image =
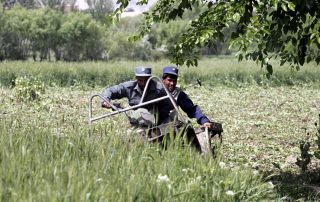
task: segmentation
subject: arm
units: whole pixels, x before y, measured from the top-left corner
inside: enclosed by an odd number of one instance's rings
[[[128,87],[129,87],[131,83],[130,81],[128,82],[122,83],[118,85],[113,86],[108,88],[103,91],[102,95],[105,99],[109,101],[113,99],[120,99],[124,97],[128,97]],[[103,102],[102,105],[104,107],[111,107],[105,102]]]
[[[188,117],[191,118],[196,118],[198,124],[206,126],[207,125],[209,125],[206,123],[210,123],[210,121],[202,112],[199,106],[194,104],[187,94],[182,91],[181,91],[178,97],[177,102],[177,103],[186,114],[187,112]]]

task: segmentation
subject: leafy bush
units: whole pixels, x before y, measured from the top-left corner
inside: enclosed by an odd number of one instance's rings
[[[15,95],[18,101],[31,101],[40,99],[40,96],[45,93],[45,88],[44,83],[37,79],[38,78],[24,76],[22,77],[18,77],[15,81],[15,87],[14,89]]]
[[[316,129],[316,135],[315,133],[316,139],[311,139],[309,133],[307,133],[307,138],[304,137],[299,143],[300,145],[300,153],[301,153],[299,158],[297,158],[297,163],[296,163],[301,169],[304,172],[308,170],[308,166],[311,162],[311,158],[314,157],[320,159],[320,127],[317,122],[315,123]],[[315,148],[315,151],[311,151],[312,146],[316,147]],[[320,113],[319,115],[319,125],[320,123]]]
[[[320,127],[318,127],[317,130],[317,135],[316,133],[317,139],[316,141],[315,141],[317,145],[317,148],[315,152],[314,151],[314,156],[319,159],[320,159]],[[319,123],[320,125],[320,120]],[[319,116],[320,118],[320,115]]]
[[[102,59],[103,48],[101,45],[101,31],[99,26],[89,15],[81,13],[73,13],[66,17],[66,22],[63,23],[59,32],[63,38],[64,45],[63,52],[63,59],[67,61],[77,61],[89,59],[92,60]]]
[[[14,7],[14,8],[0,14],[0,60],[10,59],[13,60],[25,60],[32,56],[34,60],[60,60],[71,61],[104,59],[105,51],[105,47],[103,46],[101,33],[104,28],[87,14],[79,12],[65,16],[60,12],[49,9],[33,9],[28,10],[22,7]]]
[[[34,60],[39,60],[41,61],[46,59],[51,60],[50,52],[54,52],[55,60],[60,60],[60,54],[59,49],[61,49],[63,36],[59,32],[61,26],[66,20],[62,13],[49,9],[41,9],[37,10],[30,10],[33,14],[31,21],[31,39],[32,55]]]
[[[8,59],[17,60],[23,60],[27,59],[28,55],[28,51],[30,46],[30,35],[31,15],[29,11],[18,6],[14,8],[5,12],[2,18],[3,22],[1,26],[2,27],[1,36],[2,40],[1,49],[1,57]]]

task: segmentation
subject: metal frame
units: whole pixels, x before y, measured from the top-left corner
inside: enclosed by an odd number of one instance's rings
[[[162,81],[159,77],[153,76],[148,79],[145,87],[139,104],[134,106],[130,106],[128,107],[123,109],[119,109],[107,100],[100,94],[95,94],[89,97],[89,102],[88,106],[89,112],[89,126],[91,127],[93,122],[112,116],[120,113],[135,109],[146,105],[160,101],[169,98],[172,104],[178,113],[178,116],[182,118],[183,117],[177,105],[175,100],[172,96],[171,94],[164,85]],[[161,97],[156,99],[145,102],[142,102],[145,98],[148,87],[151,80],[158,80],[162,86],[167,95]],[[98,97],[102,100],[109,103],[111,106],[115,111],[105,114],[95,117],[93,117],[92,110],[92,103],[94,98],[95,98]],[[183,121],[187,122],[185,117]]]
[[[159,77],[153,76],[148,79],[140,101],[138,105],[132,106],[122,109],[118,108],[109,101],[99,94],[95,94],[89,97],[89,105],[88,103],[89,111],[89,127],[91,132],[92,127],[92,123],[99,120],[110,117],[123,112],[128,116],[126,112],[137,108],[169,98],[169,99],[177,112],[179,121],[180,121],[186,124],[190,124],[187,117],[183,116],[176,103],[176,101],[173,97],[171,93],[167,90],[162,81]],[[211,142],[212,137],[215,135],[210,130],[210,133],[207,127],[203,132],[197,133],[196,132],[192,125],[193,132],[194,132],[199,143],[200,149],[203,154],[208,155],[212,154],[213,150]],[[146,94],[148,88],[151,80],[158,80],[161,84],[163,88],[166,93],[166,95],[156,99],[145,102],[144,101]],[[114,111],[98,116],[94,117],[92,113],[92,107],[93,99],[97,97],[106,102],[111,106]],[[162,133],[158,136],[148,139],[148,142],[152,142],[160,137],[166,135]],[[167,124],[161,124],[157,126],[161,131],[161,127],[166,127]],[[222,142],[221,132],[219,133],[215,133],[219,135],[220,143]],[[174,127],[176,134],[178,129]]]

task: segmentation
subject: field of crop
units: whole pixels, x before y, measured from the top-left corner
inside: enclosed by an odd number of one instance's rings
[[[0,75],[2,87],[0,89],[0,201],[231,201],[292,200],[319,200],[320,174],[320,161],[314,158],[306,171],[302,172],[296,164],[296,159],[300,156],[299,141],[304,139],[315,140],[316,127],[320,111],[319,67],[312,66],[295,73],[279,68],[279,73],[273,81],[265,80],[261,69],[251,63],[241,64],[229,59],[212,59],[201,62],[199,68],[181,69],[182,73],[181,84],[194,102],[201,106],[204,113],[213,120],[222,123],[224,128],[223,143],[215,158],[209,158],[199,154],[191,148],[172,145],[165,150],[154,144],[147,145],[140,142],[127,142],[123,137],[129,124],[124,115],[95,123],[91,134],[88,125],[88,99],[90,95],[101,92],[108,85],[132,78],[132,68],[140,63],[118,63],[108,64],[98,63],[74,64],[77,68],[72,69],[72,64],[22,63],[9,62],[0,64]],[[33,101],[19,101],[10,80],[22,75],[31,75],[43,81],[46,87],[39,100]],[[162,62],[152,64],[158,76],[166,62]],[[196,78],[201,78],[203,85],[188,87]],[[103,85],[103,76],[105,72],[109,80]],[[61,72],[53,77],[45,72]],[[69,84],[61,82],[68,78]],[[91,70],[83,67],[92,66]],[[95,108],[101,113],[101,108]],[[311,150],[316,147],[312,144]]]

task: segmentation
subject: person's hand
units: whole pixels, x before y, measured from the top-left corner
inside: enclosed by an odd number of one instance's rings
[[[102,103],[102,107],[105,108],[112,108],[110,104],[108,104],[110,103],[105,101],[103,102]]]
[[[205,123],[201,126],[204,128],[206,128],[211,129],[212,127],[212,123],[208,122]]]

